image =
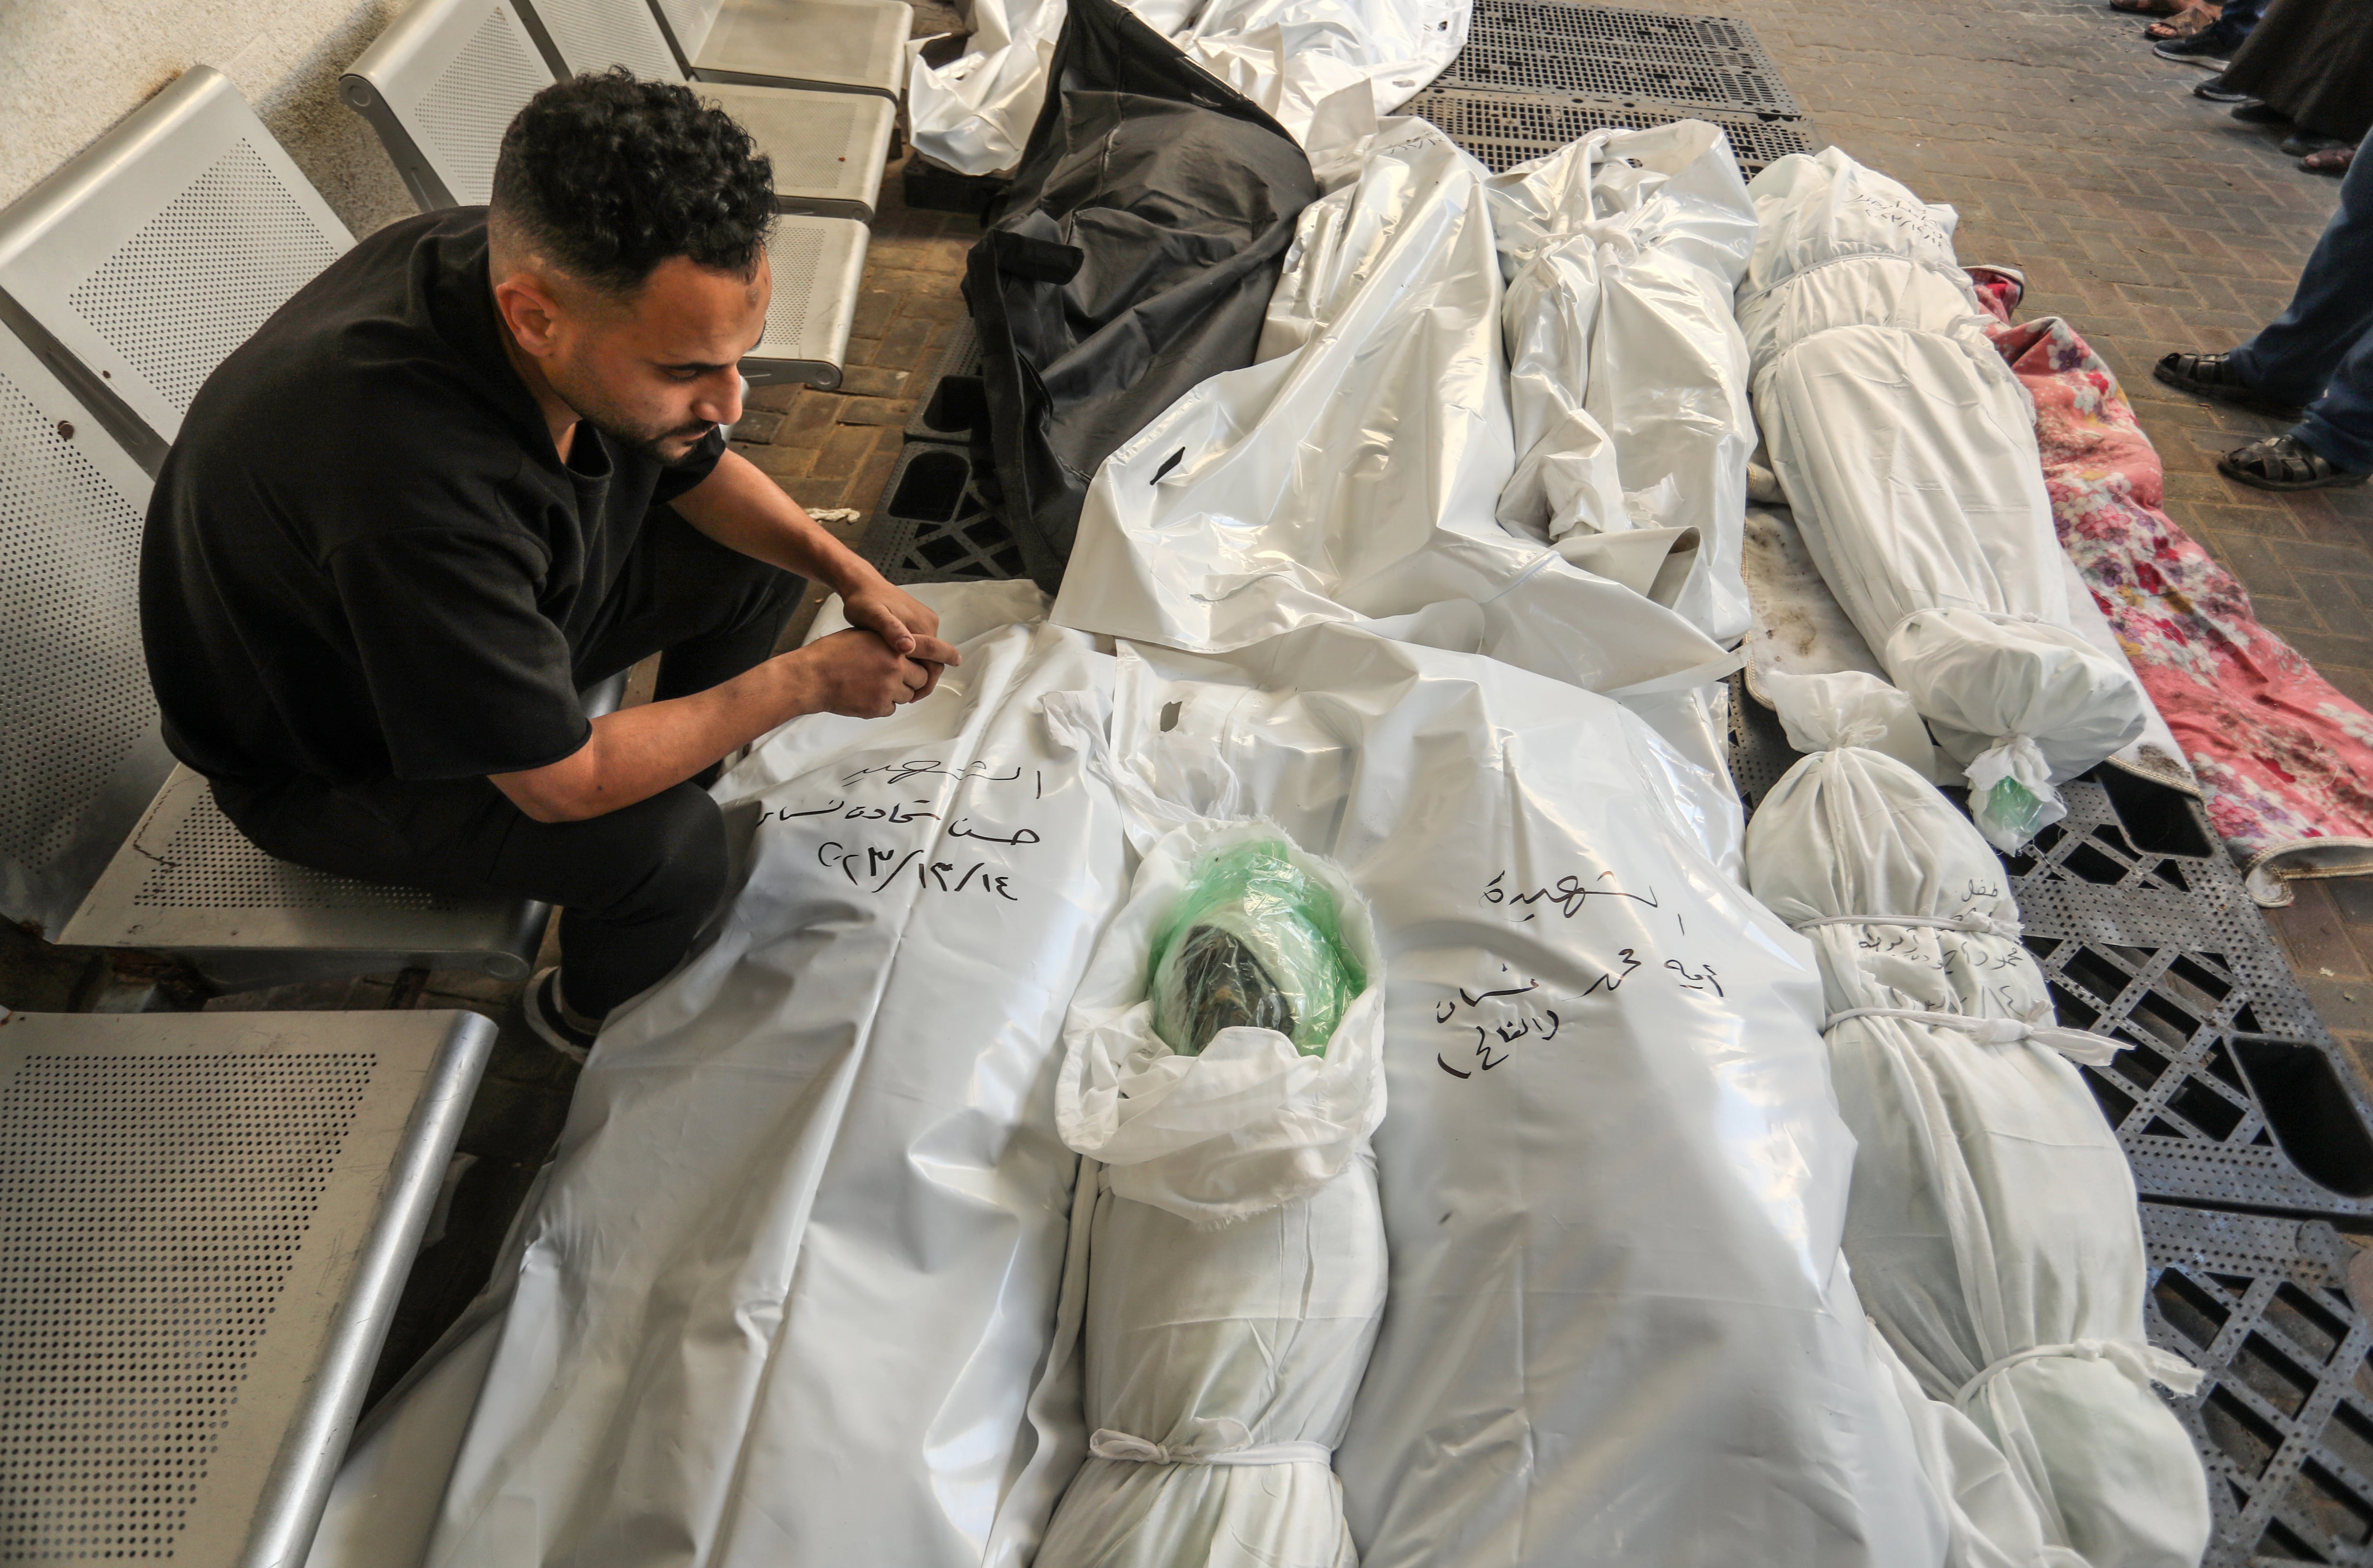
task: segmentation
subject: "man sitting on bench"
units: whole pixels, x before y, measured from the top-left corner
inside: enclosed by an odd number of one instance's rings
[[[742,408],[737,361],[761,338],[770,294],[771,170],[738,125],[682,86],[637,82],[620,71],[551,86],[521,111],[502,139],[491,207],[445,210],[393,224],[364,240],[287,302],[204,384],[159,475],[145,536],[140,593],[147,658],[171,752],[209,778],[228,817],[273,855],[333,872],[445,892],[534,897],[560,907],[564,965],[532,980],[524,1008],[538,1034],[580,1059],[607,1012],[671,972],[721,899],[729,872],[722,819],[705,790],[727,755],[801,713],[880,717],[929,693],[956,653],[936,637],[937,616],[841,545],[723,439]],[[806,576],[839,592],[853,627],[795,652],[773,654]],[[588,722],[578,692],[655,653],[662,653],[654,702]]]

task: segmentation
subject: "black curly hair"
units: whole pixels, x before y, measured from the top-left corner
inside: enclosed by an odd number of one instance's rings
[[[702,266],[750,275],[764,248],[774,213],[771,163],[737,123],[682,84],[638,80],[621,67],[562,81],[539,91],[511,122],[501,141],[490,207],[493,223],[566,272],[614,295],[633,295],[661,262],[682,254]]]

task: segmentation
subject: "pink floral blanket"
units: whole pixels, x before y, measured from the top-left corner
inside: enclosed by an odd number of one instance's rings
[[[2065,321],[2052,317],[2011,324],[1998,291],[1981,276],[1981,294],[2004,320],[1988,333],[2034,398],[2044,473],[2061,540],[2202,783],[2208,815],[2262,904],[2288,903],[2284,878],[2373,871],[2373,716],[2339,692],[2286,643],[2256,621],[2246,589],[2162,512],[2163,467],[2110,369]]]

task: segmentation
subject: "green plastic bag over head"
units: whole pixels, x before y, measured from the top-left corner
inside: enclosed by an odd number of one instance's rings
[[[1366,987],[1366,976],[1343,945],[1336,896],[1297,865],[1288,841],[1275,837],[1214,849],[1195,866],[1176,911],[1156,932],[1151,954],[1150,983],[1155,1032],[1178,1055],[1198,1056],[1219,1030],[1234,1026],[1263,1027],[1285,1036],[1305,1055],[1322,1056],[1346,1008]]]

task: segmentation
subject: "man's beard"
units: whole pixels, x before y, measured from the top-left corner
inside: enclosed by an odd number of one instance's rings
[[[649,457],[670,468],[688,465],[699,453],[701,442],[718,427],[714,422],[701,421],[676,427],[656,429],[631,420],[597,391],[573,396],[569,389],[555,387],[580,418],[620,446]],[[684,451],[671,454],[663,444],[689,440],[690,444]]]
[[[614,442],[653,459],[665,467],[685,467],[698,457],[702,441],[719,427],[714,422],[701,422],[655,433],[624,426],[608,418],[587,413],[581,416]],[[690,446],[671,455],[664,444],[690,439]]]

